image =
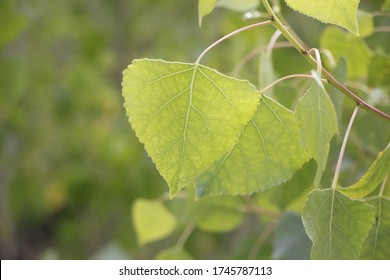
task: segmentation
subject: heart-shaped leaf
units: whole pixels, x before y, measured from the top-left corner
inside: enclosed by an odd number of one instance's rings
[[[216,160],[220,158],[233,146],[244,127],[252,117],[258,105],[260,95],[249,82],[228,77],[202,65],[158,60],[143,59],[136,60],[124,71],[123,90],[126,111],[130,122],[141,142],[145,144],[145,149],[156,165],[160,173],[169,184],[171,198],[175,195],[186,185],[190,183]]]

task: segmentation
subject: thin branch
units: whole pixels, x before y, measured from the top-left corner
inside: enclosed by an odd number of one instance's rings
[[[349,123],[346,131],[345,134],[342,145],[339,155],[337,163],[334,177],[332,183],[332,189],[336,189],[339,175],[344,154],[346,146],[352,126],[352,125],[359,110],[359,106],[356,106],[354,110]]]
[[[301,43],[298,41],[297,36],[293,36],[281,22],[271,7],[267,0],[261,0],[264,6],[273,21],[273,25],[282,32],[282,33],[292,44],[313,66],[317,66],[317,61],[312,55],[308,55],[307,49],[303,47]],[[326,69],[322,68],[322,74],[328,81],[331,84],[336,88],[345,94],[356,103],[366,109],[378,115],[384,119],[390,121],[390,116],[384,112],[369,104],[358,96],[353,92],[341,83],[329,72]]]
[[[260,92],[264,92],[266,91],[278,83],[285,80],[293,78],[309,78],[313,79],[313,77],[312,75],[304,74],[294,74],[286,76],[285,76],[273,82],[269,85],[264,88],[265,89],[260,90]],[[324,79],[321,81],[326,82],[328,81]]]
[[[229,38],[235,35],[244,31],[259,27],[268,25],[272,24],[272,21],[270,20],[262,22],[258,23],[257,23],[243,27],[232,32],[226,35],[215,42],[208,47],[200,54],[195,63],[195,64],[199,64],[201,60],[208,51],[220,43]]]

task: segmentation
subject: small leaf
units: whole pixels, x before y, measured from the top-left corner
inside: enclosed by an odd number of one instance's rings
[[[225,155],[218,160],[200,176],[195,180],[197,196],[228,194],[232,195],[241,194],[249,194],[267,189],[280,184],[290,179],[295,171],[307,160],[307,156],[300,143],[300,131],[293,113],[271,99],[263,96],[259,106],[252,120],[248,123],[238,141]]]
[[[203,17],[209,14],[213,11],[218,0],[199,0],[198,5],[198,20],[199,26],[201,26]]]
[[[338,190],[344,194],[352,198],[361,198],[365,197],[374,191],[386,177],[390,175],[390,145],[388,145],[384,151],[380,152],[374,162],[360,180],[355,184],[347,188],[339,188]]]
[[[187,252],[180,248],[173,247],[164,250],[160,252],[159,253],[156,257],[156,260],[192,260],[193,258]]]
[[[363,245],[361,256],[360,259],[378,259],[389,260],[390,258],[390,200],[380,195],[379,197],[367,202],[372,205],[376,208],[376,221],[367,238]]]
[[[322,22],[334,24],[342,27],[357,35],[359,34],[356,16],[359,0],[326,0],[328,1],[320,0],[285,0],[288,6],[297,11],[301,13],[316,19]]]
[[[314,185],[319,186],[322,174],[324,171],[326,166],[329,150],[329,143],[332,138],[337,132],[337,121],[334,107],[322,84],[314,81],[311,86],[302,98],[300,99],[296,108],[296,113],[300,123],[301,129],[302,141],[310,156],[316,160],[318,166]]]
[[[176,226],[176,222],[175,218],[164,206],[161,202],[142,199],[139,199],[134,202],[132,212],[135,230],[137,235],[138,243],[141,245],[164,238],[172,233]]]
[[[259,0],[219,0],[216,6],[228,9],[239,12],[244,12],[255,9],[259,4]]]
[[[358,259],[363,244],[374,221],[375,209],[362,201],[353,200],[333,189],[317,190],[310,192],[303,210],[302,218],[307,233],[313,243],[311,255],[311,259]]]
[[[327,49],[333,54],[334,58],[338,61],[342,57],[346,58],[347,66],[347,76],[350,78],[356,78],[368,75],[367,74],[367,69],[371,56],[371,52],[364,41],[360,37],[352,36],[334,27],[328,27],[323,33],[320,39],[320,44],[321,48]]]
[[[273,240],[274,246],[272,254],[272,259],[283,259],[290,260],[294,259],[301,260],[310,258],[310,250],[312,245],[311,241],[306,234],[300,215],[291,212],[287,212],[279,221],[277,226],[275,232]]]
[[[156,60],[143,59],[134,61],[124,73],[123,88],[123,95],[125,99],[125,106],[129,120],[141,143],[145,143],[145,149],[156,165],[160,173],[168,183],[171,197],[175,196],[184,186],[190,183],[216,160],[225,154],[237,140],[243,128],[252,117],[257,107],[260,96],[253,85],[247,81],[230,78],[202,65]]]
[[[226,232],[232,230],[238,226],[241,222],[243,218],[243,213],[238,209],[241,204],[240,197],[220,196],[218,197],[210,197],[202,198],[201,200],[195,201],[194,205],[192,209],[191,219],[196,225],[199,229],[210,232],[215,232],[219,233]]]

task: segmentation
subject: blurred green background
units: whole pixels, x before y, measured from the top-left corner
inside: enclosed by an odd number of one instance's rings
[[[219,9],[204,19],[202,28],[198,28],[197,0],[162,0],[156,1],[134,0],[72,0],[58,1],[40,0],[22,1],[0,0],[0,255],[2,259],[48,259],[153,258],[156,252],[177,238],[142,247],[137,246],[131,215],[132,203],[138,198],[157,198],[168,190],[166,185],[132,131],[124,110],[121,89],[122,72],[133,59],[145,57],[188,62],[194,61],[204,48],[223,35],[254,20],[243,21],[241,13]],[[240,258],[258,232],[246,224],[239,232],[222,235],[195,231],[187,246],[195,258]],[[256,46],[266,44],[274,30],[269,27],[239,35],[223,44],[205,58],[204,63],[228,74],[241,58]],[[305,41],[312,46],[318,46],[319,33],[325,25],[303,17],[289,19],[291,11],[284,6],[286,17]],[[288,65],[294,65],[294,73],[310,69],[294,50],[289,49],[279,53],[281,64],[276,61],[275,66],[279,75],[289,74]],[[250,64],[238,74],[256,83],[256,63]],[[378,9],[383,1],[366,1],[362,5],[369,10]],[[378,151],[382,146],[380,142],[373,150]],[[311,27],[302,29],[309,22]],[[225,244],[231,244],[228,250]]]

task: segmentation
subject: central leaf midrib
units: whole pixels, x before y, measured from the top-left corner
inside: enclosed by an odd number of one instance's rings
[[[183,130],[183,139],[182,150],[180,156],[180,162],[176,176],[176,189],[180,188],[179,184],[180,180],[180,176],[183,164],[183,163],[186,147],[187,129],[188,129],[190,113],[192,105],[193,92],[194,86],[195,77],[199,66],[197,63],[193,68],[193,72],[189,88],[189,97],[187,109],[186,116],[185,124]]]

